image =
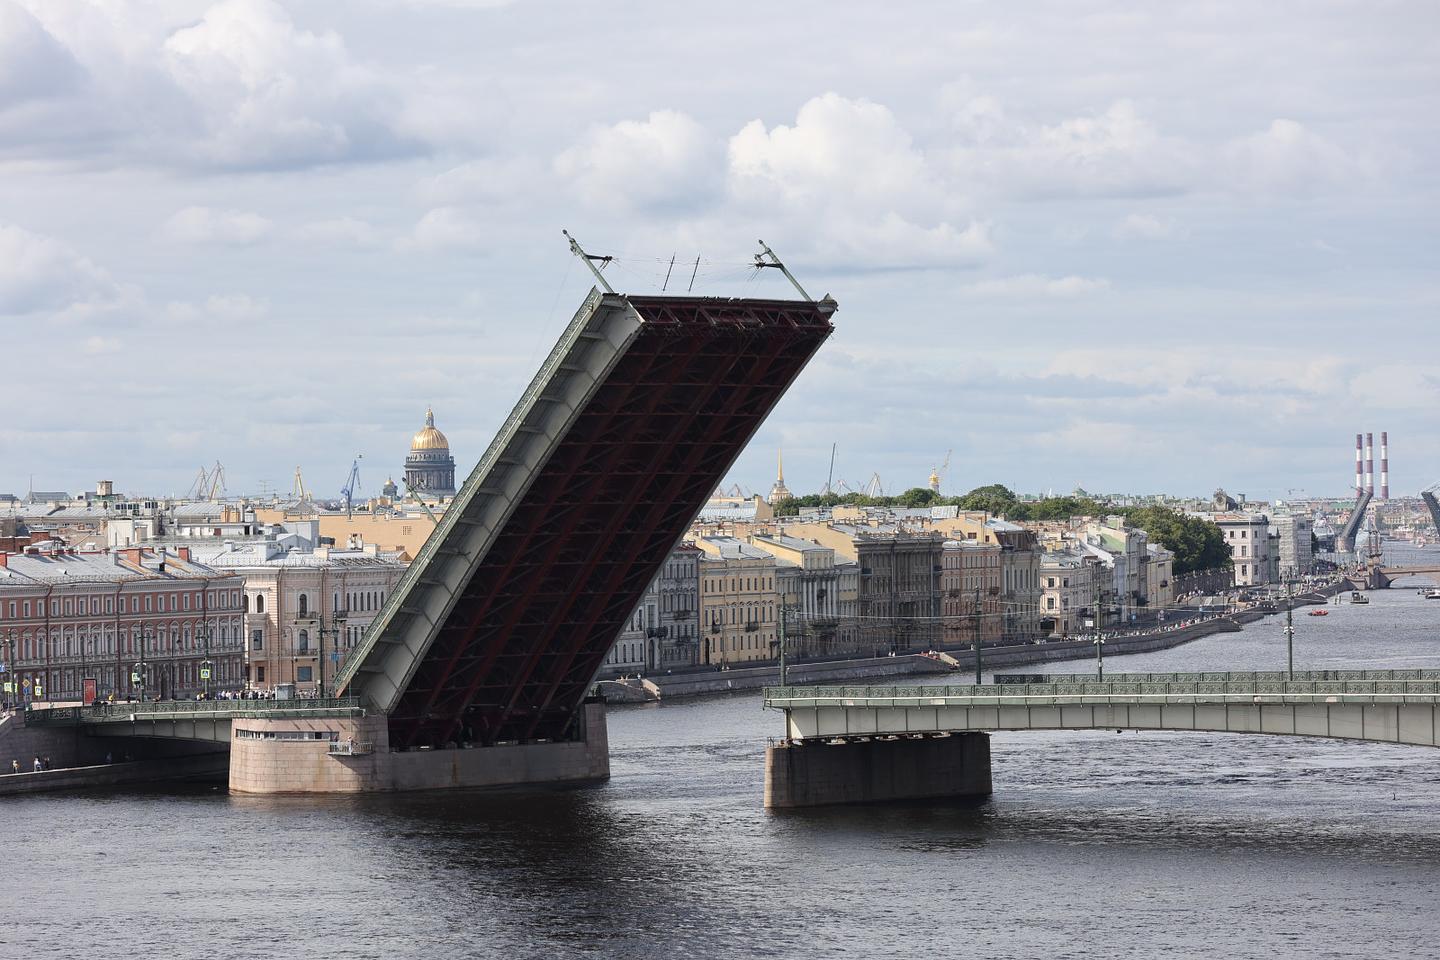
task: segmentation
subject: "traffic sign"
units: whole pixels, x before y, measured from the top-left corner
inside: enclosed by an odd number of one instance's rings
[[[131,672],[131,683],[140,683],[140,674],[137,672]]]
[[[204,680],[208,680],[211,676],[211,672],[209,668],[201,668],[200,673],[200,679]]]
[[[28,690],[32,685],[32,680],[29,678],[27,678],[22,681],[22,686]]]

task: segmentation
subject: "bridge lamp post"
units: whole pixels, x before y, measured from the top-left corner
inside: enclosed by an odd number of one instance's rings
[[[3,682],[8,689],[4,690],[4,696],[0,698],[8,702],[13,695],[15,699],[15,704],[19,703],[19,688],[14,655],[15,647],[15,636],[13,628],[9,633],[5,641],[7,653],[4,662],[4,670],[0,672],[0,676],[3,676]]]
[[[1293,615],[1294,600],[1292,580],[1287,579],[1286,583],[1287,593],[1287,612],[1285,632],[1287,644],[1287,680],[1294,681],[1294,668],[1293,645],[1294,632]]]

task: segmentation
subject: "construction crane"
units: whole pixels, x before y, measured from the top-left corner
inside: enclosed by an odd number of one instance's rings
[[[194,500],[204,499],[205,491],[208,490],[210,483],[209,474],[206,467],[202,466],[199,470],[198,475],[192,483],[187,492],[187,499]]]
[[[294,500],[299,501],[306,499],[308,495],[305,489],[301,471],[301,467],[297,465],[295,469],[292,491],[292,496]]]
[[[211,471],[208,495],[206,499],[213,501],[222,497],[226,494],[225,477],[225,471],[222,463],[218,459]]]
[[[217,460],[212,468],[208,469],[203,466],[199,469],[198,474],[187,492],[187,498],[193,500],[215,500],[224,495],[226,490],[225,483],[225,474],[223,464]]]
[[[353,517],[353,501],[354,493],[360,489],[359,462],[363,455],[358,454],[352,462],[352,466],[345,482],[340,491],[345,503],[347,518]]]
[[[863,492],[866,497],[875,498],[882,497],[885,495],[882,481],[878,471],[873,473],[870,479],[865,486]]]
[[[833,493],[832,486],[835,459],[838,443],[832,443],[832,450],[826,484],[823,493],[828,496]]]

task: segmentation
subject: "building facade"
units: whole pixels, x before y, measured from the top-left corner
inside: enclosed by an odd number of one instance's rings
[[[1280,579],[1285,579],[1306,576],[1314,571],[1314,559],[1313,546],[1314,522],[1310,516],[1291,514],[1274,518],[1272,529],[1278,540],[1278,571]]]
[[[704,553],[687,541],[674,549],[620,632],[602,664],[600,677],[663,672],[698,665],[701,650],[699,585],[700,563]]]
[[[249,689],[264,692],[292,683],[298,695],[330,693],[330,683],[378,613],[406,568],[399,554],[380,551],[375,545],[355,543],[341,549],[305,543],[297,546],[268,540],[196,546],[194,552],[217,570],[230,571],[244,578],[243,614],[245,631],[244,682]]]
[[[1234,577],[1234,585],[1241,588],[1268,584],[1273,581],[1268,517],[1258,514],[1221,513],[1213,515],[1213,520],[1221,529],[1231,555]]]
[[[778,655],[777,636],[780,597],[777,584],[775,558],[763,550],[732,537],[702,537],[695,544],[705,553],[699,562],[700,631],[700,664],[722,667],[774,658]]]
[[[946,647],[973,645],[977,635],[982,646],[996,645],[1003,640],[1003,614],[1000,597],[1003,591],[1001,549],[998,544],[948,539],[942,545],[941,602],[943,619],[943,642]]]
[[[1076,549],[1044,553],[1042,558],[1040,572],[1042,591],[1041,629],[1047,636],[1061,638],[1081,636],[1093,625],[1094,610],[1103,593],[1108,593],[1106,581],[1110,575],[1098,557],[1087,551]]]
[[[786,611],[787,655],[798,657],[819,657],[859,652],[859,635],[857,627],[858,601],[854,587],[858,587],[858,568],[854,563],[837,562],[835,550],[811,540],[779,534],[757,534],[750,537],[749,542],[775,557],[777,582]],[[855,582],[848,592],[843,583],[847,578]]]
[[[187,548],[80,552],[53,542],[43,550],[29,550],[21,555],[0,554],[0,648],[5,664],[3,699],[9,702],[78,701],[83,698],[190,699],[198,695],[240,689],[243,684],[243,578],[231,572],[213,569],[192,559]]]

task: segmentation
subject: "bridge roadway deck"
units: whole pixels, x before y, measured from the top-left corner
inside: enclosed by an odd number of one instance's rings
[[[80,726],[87,734],[99,736],[150,737],[227,742],[231,739],[231,720],[236,719],[315,719],[329,717],[364,717],[368,711],[358,697],[330,699],[173,701],[111,704],[28,709],[25,715],[26,726]]]
[[[792,741],[849,740],[1008,730],[1111,729],[1203,731],[1324,737],[1440,747],[1440,670],[1356,671],[1297,672],[1291,680],[1283,673],[1121,674],[1102,681],[1081,676],[1024,677],[1022,682],[955,686],[767,687],[764,705],[785,712],[787,739]]]

